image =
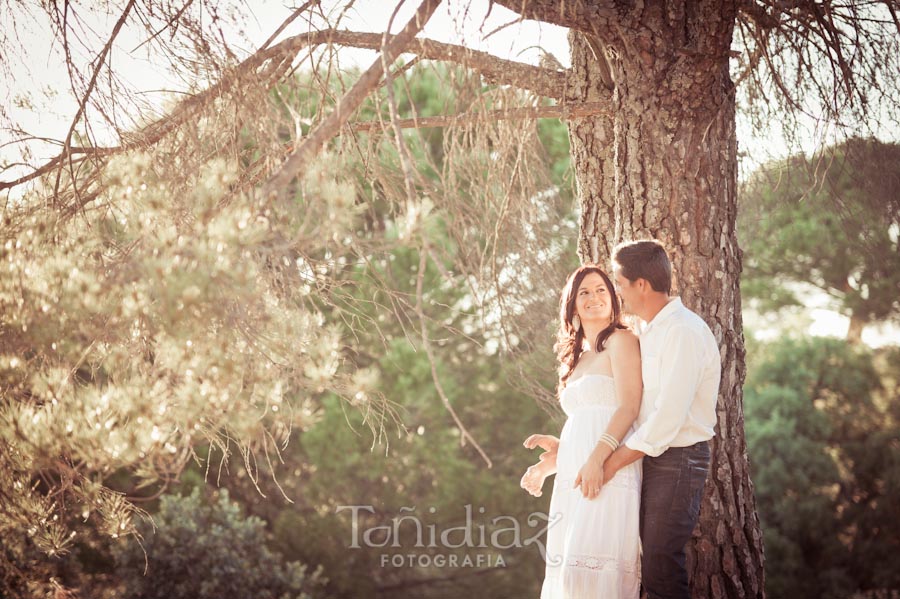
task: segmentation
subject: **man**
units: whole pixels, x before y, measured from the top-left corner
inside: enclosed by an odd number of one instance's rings
[[[620,468],[643,457],[643,477],[641,497],[642,586],[650,599],[689,598],[685,548],[698,519],[702,493],[709,467],[709,439],[713,437],[716,420],[716,407],[721,371],[719,349],[711,330],[699,316],[686,308],[678,297],[671,297],[671,264],[662,243],[652,240],[620,244],[613,253],[614,278],[625,310],[639,317],[644,323],[639,333],[644,391],[635,433],[607,459],[604,465],[604,480],[610,480]]]

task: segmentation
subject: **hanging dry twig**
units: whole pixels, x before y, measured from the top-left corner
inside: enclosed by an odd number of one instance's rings
[[[587,103],[526,107],[492,110],[481,112],[469,112],[453,115],[399,119],[394,125],[401,128],[449,127],[455,125],[472,125],[489,121],[504,120],[547,118],[558,118],[563,119],[582,118],[601,115],[610,115],[609,104],[605,102],[591,102]],[[369,131],[383,128],[382,123],[358,121],[349,124],[349,128],[354,131]]]
[[[445,392],[439,378],[436,368],[437,360],[430,343],[428,334],[426,317],[423,308],[423,282],[427,265],[428,253],[424,247],[420,254],[420,258],[417,275],[416,290],[416,304],[415,308],[420,322],[420,333],[422,345],[430,361],[432,380],[443,405],[453,419],[455,424],[461,435],[461,443],[464,444],[468,440],[473,446],[488,466],[492,468],[492,461],[470,433],[460,419]]]

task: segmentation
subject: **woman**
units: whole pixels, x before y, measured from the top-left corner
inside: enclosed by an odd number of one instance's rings
[[[558,390],[562,407],[568,417],[559,439],[548,435],[531,435],[523,444],[528,448],[541,447],[546,451],[522,478],[521,486],[533,495],[540,496],[544,478],[556,473],[550,507],[551,522],[546,547],[546,570],[541,599],[618,598],[638,599],[640,586],[639,511],[641,480],[640,460],[624,468],[608,481],[603,480],[603,462],[631,432],[639,411],[642,391],[640,353],[637,337],[621,322],[620,307],[609,277],[597,265],[584,265],[571,274],[561,295],[560,324],[555,348],[560,362]]]

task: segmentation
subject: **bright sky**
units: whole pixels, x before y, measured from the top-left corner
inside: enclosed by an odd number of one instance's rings
[[[12,61],[13,85],[0,92],[0,97],[12,121],[34,135],[63,139],[78,106],[60,55],[59,47],[52,47],[50,31],[36,23],[17,22],[16,27],[28,52],[20,61]],[[531,21],[520,22],[514,13],[498,5],[489,8],[488,0],[472,0],[468,2],[443,2],[420,36],[465,45],[513,60],[537,64],[542,49],[551,53],[565,66],[569,66],[567,29]],[[131,85],[143,91],[148,102],[160,106],[176,91],[188,90],[191,82],[178,81],[158,58],[148,55],[147,46],[137,49],[146,36],[143,31],[126,29],[121,32],[113,53],[113,62]],[[251,4],[254,18],[247,21],[243,30],[226,32],[247,55],[262,44],[293,11],[280,0],[256,0]],[[339,25],[344,29],[383,32],[390,21],[394,3],[383,0],[358,0]],[[773,157],[786,157],[788,150],[776,131],[762,139],[756,138],[747,125],[739,121],[738,132],[741,150],[751,156],[745,168],[752,167]],[[846,319],[820,305],[811,305],[813,320],[808,332],[815,334],[843,335],[847,327]],[[377,57],[372,51],[345,49],[339,55],[344,66],[367,66]],[[30,145],[33,164],[39,164],[57,153],[57,146],[35,143]],[[406,0],[394,19],[392,30],[397,31],[406,23],[418,5],[418,1]],[[20,160],[19,152],[6,144],[10,139],[6,131],[0,131],[0,161],[15,162]],[[868,329],[863,339],[870,344],[883,344],[900,338],[896,329],[880,333]],[[94,12],[92,26],[103,32],[109,32],[117,15],[104,15]],[[809,148],[829,135],[828,127],[810,123]],[[284,37],[300,33],[309,26],[299,19],[280,35]],[[115,143],[110,132],[94,130],[98,143]],[[5,171],[0,177],[6,180],[27,172],[25,168]],[[337,7],[344,4],[336,0],[325,0],[323,6]]]

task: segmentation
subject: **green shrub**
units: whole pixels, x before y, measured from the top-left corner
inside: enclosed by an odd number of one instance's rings
[[[142,599],[309,599],[322,595],[321,588],[325,581],[318,571],[307,574],[307,567],[299,562],[285,562],[281,555],[267,548],[264,522],[255,516],[243,517],[238,505],[230,501],[227,491],[220,490],[214,504],[205,504],[196,488],[189,497],[167,496],[162,498],[160,511],[154,517],[153,525],[148,523],[141,527],[142,542],[131,541],[122,545],[116,558],[118,575],[127,596]]]

